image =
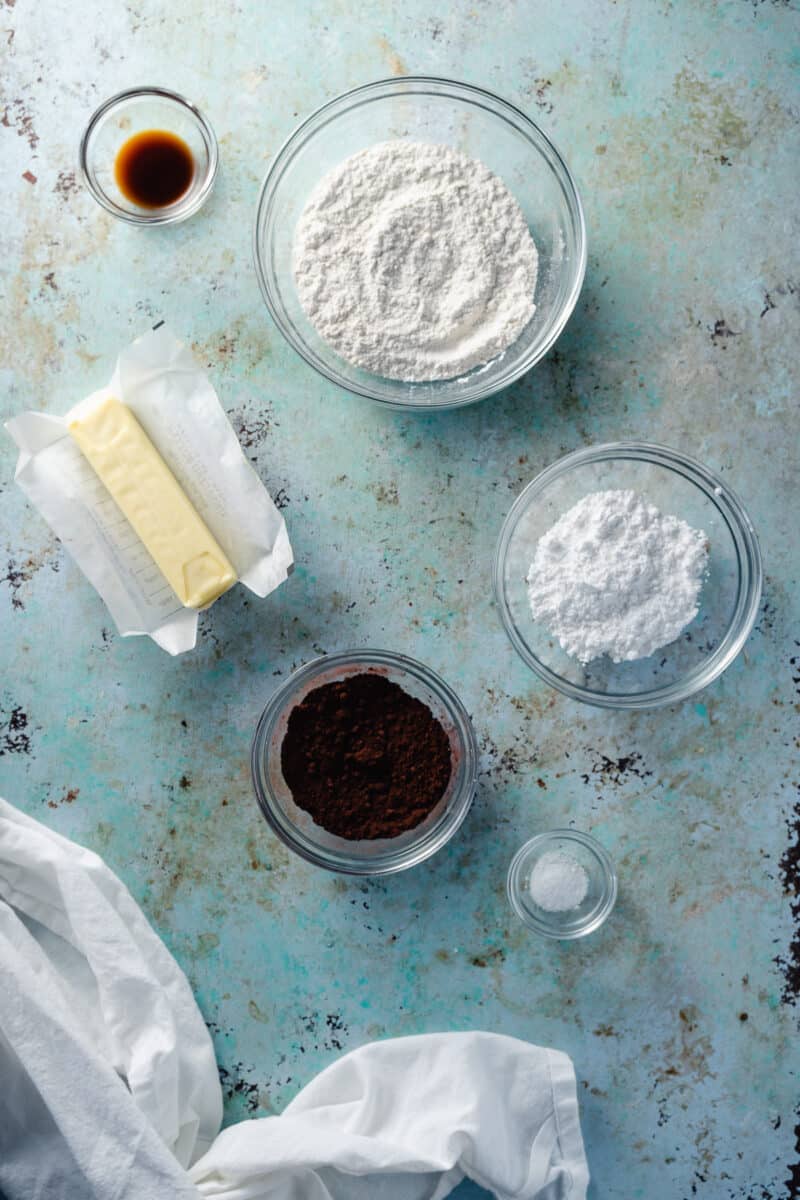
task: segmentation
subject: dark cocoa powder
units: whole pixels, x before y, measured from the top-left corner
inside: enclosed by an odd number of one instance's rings
[[[445,794],[453,770],[449,739],[443,727],[427,706],[385,676],[365,672],[313,689],[291,713],[281,751],[281,770],[295,802],[328,832],[350,840],[394,837],[420,824]]]

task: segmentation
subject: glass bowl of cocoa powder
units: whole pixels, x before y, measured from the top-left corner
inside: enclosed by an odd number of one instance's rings
[[[260,810],[276,835],[299,856],[325,869],[353,875],[388,875],[416,865],[443,848],[465,819],[475,792],[479,752],[469,715],[451,688],[427,667],[403,655],[381,650],[352,650],[322,657],[300,668],[280,686],[261,713],[252,746],[250,769]]]

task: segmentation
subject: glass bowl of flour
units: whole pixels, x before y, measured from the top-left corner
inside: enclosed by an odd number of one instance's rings
[[[586,267],[585,222],[576,186],[560,154],[540,129],[515,107],[480,88],[442,79],[406,76],[369,84],[333,100],[307,118],[279,149],[262,186],[256,218],[254,249],[258,280],[268,310],[288,342],[320,374],[344,388],[397,409],[453,409],[480,400],[510,385],[544,356],[561,333],[577,301]]]
[[[547,468],[522,491],[505,520],[498,543],[494,567],[495,597],[506,632],[524,661],[549,684],[574,699],[607,708],[646,709],[679,702],[709,685],[731,664],[745,644],[757,616],[763,582],[760,554],[754,527],[735,492],[700,463],[672,449],[644,443],[620,442],[578,450]]]

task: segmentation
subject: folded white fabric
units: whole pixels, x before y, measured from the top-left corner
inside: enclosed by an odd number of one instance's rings
[[[13,1200],[97,1197],[131,1200],[197,1196],[183,1169],[211,1143],[221,1122],[221,1097],[212,1044],[186,980],[123,885],[96,855],[64,839],[0,800],[0,1162],[0,1193]],[[13,1094],[4,1084],[7,1077],[14,1080]]]
[[[505,1200],[584,1200],[588,1183],[571,1061],[564,1054],[489,1033],[436,1034],[373,1043],[341,1058],[310,1083],[280,1116],[248,1121],[220,1132],[221,1094],[211,1041],[185,978],[125,888],[96,855],[59,836],[0,800],[0,1195],[7,1200],[164,1200],[202,1196],[222,1200],[440,1200],[466,1175]]]
[[[504,1200],[584,1198],[588,1179],[580,1133],[572,1065],[567,1055],[499,1035],[472,1032],[407,1037],[368,1045],[335,1062],[306,1087],[280,1117],[249,1121],[227,1129],[189,1173],[204,1196],[240,1200],[350,1200],[354,1197],[440,1200],[466,1175]],[[356,1190],[352,1177],[372,1174],[368,1191]],[[388,1173],[379,1192],[373,1173]]]

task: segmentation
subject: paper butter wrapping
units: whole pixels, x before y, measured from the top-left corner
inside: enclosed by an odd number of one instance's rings
[[[140,338],[121,353],[109,384],[77,404],[61,418],[27,411],[5,425],[20,449],[15,478],[103,598],[122,636],[146,634],[173,655],[189,650],[196,642],[198,618],[196,611],[184,608],[127,520],[69,435],[68,424],[108,396],[116,396],[133,411],[203,520],[227,554],[241,583],[262,598],[284,582],[294,563],[285,522],[245,456],[210,381],[195,362],[188,347],[163,327]]]

